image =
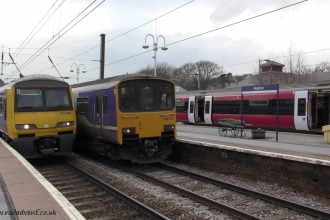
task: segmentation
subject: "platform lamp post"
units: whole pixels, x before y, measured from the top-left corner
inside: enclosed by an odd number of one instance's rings
[[[75,63],[74,62],[71,66],[71,68],[70,72],[74,72],[73,66],[74,68],[75,66],[76,70],[77,77],[76,78],[78,84],[79,82],[79,76],[81,68],[82,66],[83,70],[82,69],[81,73],[86,73],[84,64],[79,64],[79,65]]]
[[[151,34],[147,34],[145,37],[145,45],[142,46],[142,48],[147,49],[149,48],[149,45],[147,45],[147,38],[150,37],[153,39],[153,46],[154,56],[152,57],[154,60],[154,75],[156,78],[157,74],[157,66],[156,68],[157,62],[157,56],[156,58],[158,47],[158,41],[161,37],[163,40],[164,46],[161,47],[162,50],[167,50],[168,48],[164,45],[166,45],[165,41],[165,37],[163,35],[159,35],[155,37],[155,36]]]

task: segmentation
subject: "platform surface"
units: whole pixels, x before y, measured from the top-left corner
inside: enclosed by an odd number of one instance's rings
[[[177,123],[177,136],[179,140],[186,142],[190,141],[196,143],[198,142],[204,145],[209,145],[221,147],[226,149],[230,149],[254,153],[263,154],[266,156],[283,157],[288,159],[299,160],[305,162],[309,162],[317,164],[330,165],[330,144],[324,143],[322,135],[279,132],[279,141],[276,142],[274,131],[266,131],[266,139],[252,139],[251,130],[246,130],[246,137],[233,137],[230,135],[223,137],[219,135],[217,127],[205,126],[185,125]]]
[[[10,216],[9,214],[1,213],[1,211],[7,211],[5,206],[0,207],[0,219],[4,219],[9,217],[19,219],[73,219],[83,219],[79,212],[44,178],[41,174],[18,153],[14,150],[0,138],[0,173],[2,177],[13,204],[16,215]],[[4,195],[0,193],[0,204],[5,201]]]

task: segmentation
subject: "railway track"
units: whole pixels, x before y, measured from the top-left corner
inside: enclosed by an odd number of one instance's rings
[[[196,201],[224,212],[240,219],[284,219],[288,218],[297,219],[330,219],[330,214],[313,208],[265,194],[261,193],[238,186],[221,181],[212,178],[187,171],[176,167],[163,164],[158,164],[157,166],[129,167],[120,165],[116,167],[120,169],[127,171],[134,175],[139,177],[144,180],[161,186]],[[251,204],[258,204],[256,205],[249,205]]]
[[[164,219],[168,219],[167,217],[129,196],[117,189],[94,176],[68,163],[46,165],[37,165],[36,167],[42,175],[60,191],[76,208],[86,219]]]

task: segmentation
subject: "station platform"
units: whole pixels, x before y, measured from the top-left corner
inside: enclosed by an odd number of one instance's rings
[[[179,141],[196,144],[215,147],[224,149],[261,155],[265,156],[285,159],[320,165],[330,166],[330,144],[324,143],[322,135],[279,132],[279,141],[276,143],[276,132],[272,131],[266,131],[266,139],[252,139],[251,131],[247,129],[245,138],[240,136],[236,137],[232,137],[229,135],[225,137],[220,136],[218,132],[218,127],[212,126],[186,125],[178,123],[177,126],[177,137]]]
[[[4,141],[0,138],[0,219],[21,219],[25,220],[40,219],[85,219],[61,193],[48,182],[35,168],[16,151],[12,148]]]

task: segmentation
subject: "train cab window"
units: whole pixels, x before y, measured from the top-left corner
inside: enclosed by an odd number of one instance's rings
[[[172,90],[173,88],[170,83],[169,85],[165,84],[160,87],[160,109],[169,109],[173,108],[174,103],[173,102],[173,97]]]
[[[78,97],[77,100],[77,114],[80,115],[87,115],[88,113],[88,97]]]
[[[43,107],[43,103],[42,90],[40,89],[18,89],[16,90],[17,104],[17,108],[21,109],[25,109],[38,108]]]
[[[45,99],[46,107],[54,108],[63,107],[69,107],[70,105],[69,97],[67,89],[49,89],[45,90]]]
[[[205,106],[205,114],[209,114],[210,112],[210,101],[206,101]]]
[[[68,110],[72,110],[72,103],[70,97],[69,90],[66,88],[45,88],[39,89],[35,88],[31,89],[23,88],[17,88],[15,95],[15,111],[20,112],[48,111]]]
[[[144,79],[140,80],[139,79],[135,80],[130,80],[119,83],[119,106],[121,111],[126,112],[134,112],[155,111],[172,110],[174,107],[174,85],[168,81],[160,80],[150,80]]]
[[[140,98],[141,102],[141,106],[143,111],[147,111],[153,109],[153,91],[151,87],[150,86],[146,86],[141,88]]]
[[[304,98],[299,98],[298,101],[298,116],[305,116],[306,112],[306,99]]]

